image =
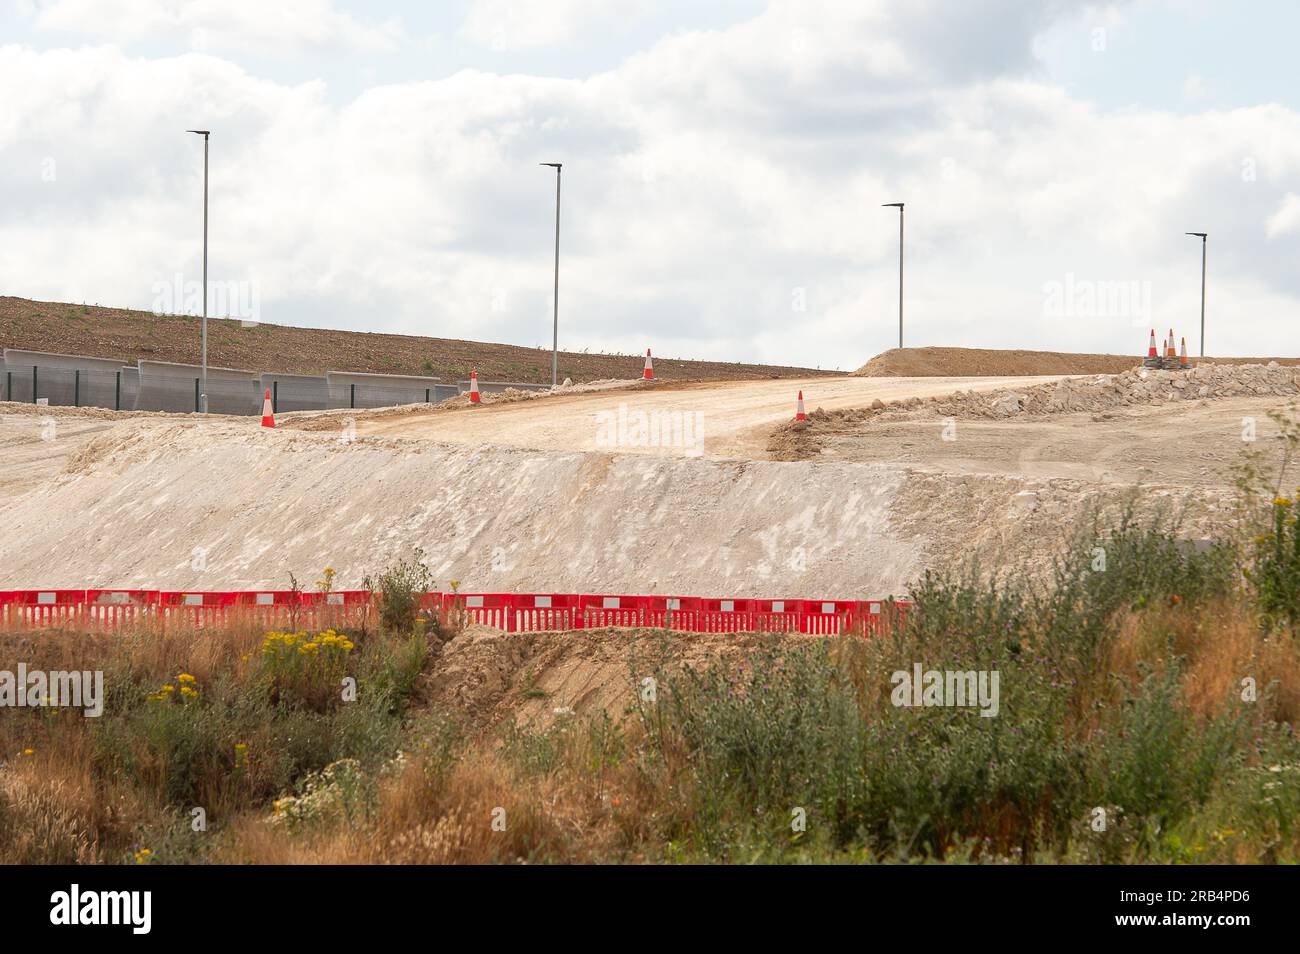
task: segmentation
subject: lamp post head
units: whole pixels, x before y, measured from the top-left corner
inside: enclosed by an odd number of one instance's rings
[[[904,206],[904,202],[897,202],[893,203],[888,203],[882,204],[882,207],[897,207],[901,210]]]
[[[203,130],[191,129],[186,132],[202,135],[206,138],[210,135],[210,130]]]
[[[539,165],[551,167],[555,168],[558,170],[562,167],[562,163],[542,162]]]
[[[1201,237],[1204,241],[1207,237],[1208,233],[1196,232],[1186,232],[1187,235]]]

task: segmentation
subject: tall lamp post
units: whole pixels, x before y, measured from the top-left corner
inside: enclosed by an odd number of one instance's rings
[[[553,344],[552,367],[552,388],[556,387],[558,383],[558,275],[559,253],[561,177],[562,163],[539,163],[544,166],[553,167],[556,172],[556,202],[555,235],[554,277],[553,294]]]
[[[207,344],[208,260],[208,158],[210,130],[187,130],[187,132],[202,135],[204,139],[204,179],[203,202],[203,292],[201,338],[202,381],[201,386],[201,410],[204,414],[208,413],[208,367]]]
[[[899,211],[899,341],[898,348],[903,349],[903,251],[904,229],[904,202],[882,204],[882,207],[896,207]]]
[[[1185,234],[1202,238],[1202,264],[1201,287],[1200,357],[1204,359],[1205,353],[1205,292],[1206,270],[1206,247],[1207,233],[1193,232],[1186,232]]]

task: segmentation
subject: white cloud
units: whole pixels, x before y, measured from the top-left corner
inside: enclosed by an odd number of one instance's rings
[[[1266,225],[1266,234],[1270,239],[1289,234],[1300,233],[1300,195],[1289,191],[1283,199],[1279,207],[1268,219]]]
[[[908,339],[911,343],[1138,351],[1130,318],[1056,318],[1044,308],[1045,282],[1150,282],[1154,325],[1184,328],[1199,311],[1199,255],[1183,231],[1210,231],[1209,338],[1222,353],[1252,353],[1264,328],[1275,350],[1300,351],[1300,327],[1289,312],[1300,298],[1294,183],[1300,179],[1300,114],[1276,105],[1184,116],[1136,109],[1107,113],[1028,76],[1039,19],[1016,2],[945,14],[953,37],[993,34],[996,39],[950,58],[931,36],[929,6],[775,4],[765,15],[725,30],[674,35],[607,73],[579,81],[461,71],[442,80],[375,87],[339,107],[319,83],[289,86],[264,81],[214,56],[135,59],[109,47],[44,52],[0,47],[0,89],[10,91],[0,118],[0,292],[149,307],[152,283],[198,269],[201,144],[182,129],[212,127],[212,273],[214,280],[258,279],[264,320],[541,344],[549,340],[554,178],[538,161],[565,161],[560,300],[561,346],[854,367],[895,339],[897,215],[881,202],[908,201]],[[1241,157],[1257,157],[1257,177],[1242,178]],[[46,159],[56,162],[55,181],[41,179]]]
[[[473,42],[501,51],[557,46],[606,31],[623,28],[652,12],[654,5],[650,0],[473,0],[466,14],[461,30],[462,34]]]
[[[124,44],[144,39],[180,39],[189,47],[201,50],[213,47],[267,51],[319,48],[389,49],[397,42],[401,32],[396,20],[377,25],[360,23],[348,14],[337,10],[329,0],[277,0],[272,4],[259,0],[46,0],[33,9],[36,29],[74,33]]]

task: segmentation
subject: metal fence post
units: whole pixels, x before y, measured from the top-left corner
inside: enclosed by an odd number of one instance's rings
[[[6,371],[6,400],[11,401],[13,400],[12,389],[12,383],[13,371]]]
[[[355,409],[355,389],[356,385],[354,383],[350,385],[350,408]]]
[[[200,409],[200,378],[195,378],[195,413],[199,413]]]
[[[278,379],[273,380],[272,397],[272,405],[273,413],[278,413]]]
[[[426,387],[425,392],[425,403],[430,403],[430,389]]]
[[[80,369],[74,369],[74,407],[79,407],[80,383]]]
[[[38,366],[33,366],[33,404],[36,404],[38,400],[37,396],[38,392]]]
[[[115,410],[120,410],[121,384],[121,372],[120,370],[116,372],[115,389]]]

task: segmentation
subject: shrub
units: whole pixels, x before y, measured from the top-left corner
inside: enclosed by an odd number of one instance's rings
[[[364,582],[365,588],[377,593],[381,626],[389,631],[404,635],[414,633],[421,609],[422,597],[432,588],[433,580],[431,573],[423,561],[423,551],[417,548],[412,559],[401,561],[380,573],[377,578],[366,577]]]
[[[342,822],[350,825],[360,821],[370,814],[375,805],[376,791],[373,780],[368,777],[356,759],[342,759],[306,776],[297,787],[297,794],[277,799],[273,807],[272,823],[294,828],[331,822]]]
[[[1255,537],[1254,564],[1245,572],[1252,585],[1265,625],[1271,627],[1285,625],[1294,631],[1300,621],[1300,525],[1295,511],[1300,504],[1300,490],[1294,498],[1278,496],[1273,502],[1271,523],[1267,531]]]
[[[341,681],[348,668],[348,660],[355,643],[331,629],[310,638],[306,632],[287,633],[270,631],[263,639],[260,654],[263,675],[270,689],[272,699],[278,702],[297,702],[322,711],[341,699]]]

